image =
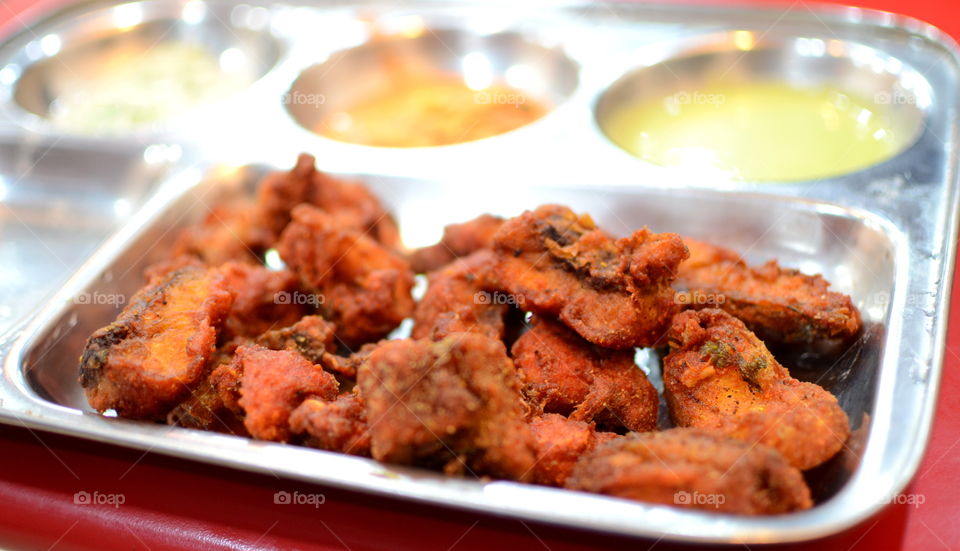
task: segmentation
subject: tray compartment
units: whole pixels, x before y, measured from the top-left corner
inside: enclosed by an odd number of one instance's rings
[[[824,165],[815,177],[841,177],[889,161],[914,145],[923,133],[934,99],[930,84],[914,69],[895,56],[858,43],[827,36],[779,35],[772,37],[765,33],[738,30],[690,38],[675,45],[673,53],[657,63],[627,72],[600,95],[594,112],[598,126],[614,144],[648,161],[662,162],[671,152],[659,151],[659,141],[670,140],[653,130],[642,143],[637,122],[631,130],[623,126],[630,110],[647,105],[646,118],[666,114],[675,126],[706,105],[721,113],[727,113],[730,124],[746,122],[747,118],[737,118],[725,104],[729,92],[744,93],[752,87],[763,87],[767,96],[794,90],[820,95],[821,106],[817,112],[810,108],[812,121],[823,117],[823,127],[833,133],[848,120],[857,125],[857,143],[867,148],[868,133],[883,133],[875,142],[886,149],[883,157],[877,150],[855,165],[824,157],[822,163],[841,163],[836,167]],[[749,101],[782,102],[782,110],[789,109],[788,100],[800,100],[802,96],[769,98],[761,95]],[[769,169],[764,169],[764,181],[813,179],[786,175],[776,178]],[[790,128],[782,128],[784,135],[770,137],[788,147],[791,142]],[[693,158],[676,165],[676,171],[702,168],[689,165]],[[710,129],[710,123],[700,114],[700,120]],[[730,171],[738,168],[724,166],[719,170]],[[769,86],[786,85],[782,90]]]
[[[823,274],[835,284],[836,290],[850,294],[862,312],[867,326],[863,337],[843,354],[814,359],[803,355],[784,360],[803,379],[817,382],[835,393],[857,428],[865,414],[873,416],[879,370],[888,339],[882,329],[892,315],[888,304],[878,308],[878,297],[890,296],[895,290],[897,267],[896,236],[890,235],[881,220],[834,206],[751,194],[646,191],[638,192],[534,188],[519,190],[509,202],[501,200],[506,189],[486,193],[455,213],[440,208],[455,201],[456,189],[435,182],[378,178],[365,179],[397,216],[403,236],[437,233],[443,225],[485,212],[509,216],[541,203],[558,202],[592,214],[599,224],[616,234],[625,234],[645,225],[656,231],[676,231],[694,237],[712,240],[745,252],[753,262],[777,258],[784,264]],[[200,215],[222,194],[250,190],[264,172],[258,167],[249,167],[233,174],[229,182],[211,180],[178,196],[139,230],[138,234],[90,274],[94,279],[65,301],[50,322],[27,343],[21,372],[30,391],[55,405],[90,412],[77,379],[77,360],[90,333],[112,321],[130,296],[142,285],[142,269],[163,256],[178,228]],[[815,477],[821,500],[830,496],[850,478],[859,458],[840,457]],[[129,422],[111,422],[110,431],[124,431]],[[732,218],[730,212],[743,213]]]
[[[283,45],[266,31],[253,28],[242,18],[230,17],[235,8],[229,2],[218,2],[146,0],[72,12],[47,20],[12,51],[8,49],[1,94],[11,99],[10,116],[30,128],[68,134],[130,134],[157,130],[172,123],[189,112],[206,109],[247,88],[271,70],[279,62]],[[174,109],[151,120],[132,120],[117,127],[111,122],[98,130],[92,114],[105,115],[107,105],[60,120],[57,112],[67,95],[71,104],[105,102],[96,95],[104,92],[90,84],[104,78],[113,88],[122,85],[121,95],[110,100],[132,106],[151,101],[150,95],[166,89],[166,100],[176,99]],[[172,73],[172,66],[156,68],[138,66],[137,60],[165,49],[169,51],[158,55],[152,63],[183,63],[222,71],[220,77],[173,86],[159,78]],[[120,77],[121,72],[133,72],[152,83],[148,89],[144,83],[137,88]],[[196,107],[186,103],[189,94],[200,94]],[[137,118],[149,113],[147,104],[137,108]],[[86,96],[77,96],[74,89],[87,90]],[[213,89],[229,79],[232,84]]]
[[[230,163],[219,168],[217,183],[198,184],[199,174],[184,170],[185,185],[143,187],[149,200],[141,210],[139,197],[121,230],[76,271],[36,273],[37,287],[61,290],[38,312],[31,298],[22,308],[34,316],[0,338],[0,421],[255,471],[494,514],[673,541],[766,543],[806,540],[830,535],[869,518],[905,487],[916,471],[928,438],[943,359],[957,223],[958,54],[955,45],[936,30],[916,21],[871,11],[818,9],[789,12],[751,7],[623,4],[615,12],[597,3],[530,5],[423,0],[403,6],[384,0],[254,6],[210,0],[206,6],[227,5],[232,23],[268,33],[284,42],[277,66],[248,91],[196,117],[193,125],[164,137],[186,146],[182,168]],[[325,452],[100,416],[88,411],[76,380],[77,355],[89,333],[115,317],[118,305],[76,300],[83,293],[129,296],[140,286],[140,270],[163,250],[165,239],[221,189],[251,184],[262,168],[235,170],[235,163],[263,162],[286,168],[297,151],[314,152],[324,170],[346,173],[371,172],[366,180],[397,213],[408,245],[424,245],[436,239],[443,224],[486,211],[508,215],[548,200],[593,213],[606,227],[621,234],[644,222],[659,230],[677,229],[747,251],[752,262],[774,257],[807,271],[822,271],[840,290],[852,294],[868,325],[862,339],[825,372],[819,358],[784,359],[803,379],[820,381],[837,394],[866,445],[859,466],[854,455],[833,461],[810,481],[821,502],[811,511],[775,518],[734,518],[505,482],[477,483]],[[815,182],[769,184],[671,176],[671,172],[629,156],[604,137],[593,116],[600,94],[630,69],[675,57],[694,40],[737,29],[770,29],[769,37],[811,37],[823,32],[825,23],[840,41],[859,43],[915,69],[932,91],[919,141],[896,157],[869,169]],[[462,29],[482,35],[507,31],[564,53],[578,65],[577,86],[553,113],[519,131],[454,147],[398,151],[339,143],[308,132],[291,117],[280,100],[306,67],[371,40],[371,22],[420,16],[434,28]],[[60,141],[113,151],[136,140],[90,141],[61,134],[35,115],[18,114],[9,82],[21,72],[3,70],[11,54],[36,37],[19,35],[0,48],[0,95],[6,94],[0,130],[16,143],[31,142],[35,131]],[[93,174],[94,190],[107,190],[124,180],[102,174],[94,154],[55,166],[57,182],[87,190],[76,174]],[[91,7],[87,3],[52,16],[33,28],[46,29]],[[108,200],[91,211],[112,213]],[[145,185],[144,173],[133,173],[134,184]],[[773,194],[727,193],[733,190]]]
[[[335,53],[322,63],[309,67],[298,77],[284,97],[284,103],[291,117],[306,129],[323,135],[328,116],[368,97],[380,95],[399,81],[421,79],[427,82],[436,78],[462,80],[467,88],[477,90],[472,100],[477,103],[511,103],[519,110],[527,100],[541,104],[547,113],[568,98],[578,85],[578,66],[559,49],[547,47],[536,43],[515,32],[479,34],[462,29],[425,27],[412,29],[413,37],[377,37],[360,46]],[[492,85],[508,85],[507,92],[492,93],[486,89]]]

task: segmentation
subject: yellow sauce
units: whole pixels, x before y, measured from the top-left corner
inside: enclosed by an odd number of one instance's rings
[[[343,109],[332,112],[323,118],[315,129],[320,134],[340,141],[382,147],[420,147],[446,145],[476,140],[504,133],[537,120],[546,113],[545,107],[521,91],[495,85],[479,90],[470,89],[461,79],[450,76],[410,76],[395,78],[390,87]]]
[[[703,91],[674,94],[665,98],[629,104],[611,113],[603,125],[610,139],[628,152],[658,165],[703,168],[721,171],[739,179],[753,181],[796,181],[827,177],[861,169],[893,156],[909,137],[896,132],[882,106],[830,88],[800,89],[781,83],[754,83],[718,87]]]

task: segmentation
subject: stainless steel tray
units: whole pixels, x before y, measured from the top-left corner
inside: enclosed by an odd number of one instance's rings
[[[632,5],[423,2],[401,9],[382,3],[311,6],[270,5],[264,8],[281,45],[277,65],[255,86],[230,102],[252,121],[242,126],[236,111],[210,115],[200,141],[188,126],[135,140],[61,135],[40,121],[27,122],[12,114],[0,132],[0,151],[22,152],[24,141],[40,143],[53,157],[31,155],[32,171],[1,163],[14,198],[47,168],[79,167],[90,151],[109,152],[126,160],[128,185],[110,186],[117,173],[94,174],[105,197],[88,196],[103,206],[122,198],[130,212],[104,222],[93,238],[77,234],[83,221],[40,206],[37,217],[18,221],[28,230],[59,219],[53,242],[92,246],[106,233],[114,233],[63,285],[50,267],[16,264],[42,288],[55,289],[55,296],[26,323],[15,323],[1,340],[0,417],[2,421],[216,463],[381,494],[590,529],[688,541],[761,543],[811,539],[840,531],[874,514],[903,489],[915,472],[929,434],[941,370],[957,224],[957,112],[960,71],[954,46],[934,30],[913,21],[853,8],[782,13],[732,8]],[[220,193],[250,187],[265,166],[287,167],[301,149],[317,154],[324,169],[361,175],[397,215],[405,240],[419,244],[437,236],[442,225],[488,211],[508,215],[543,202],[560,202],[590,213],[611,231],[622,234],[642,225],[722,241],[757,261],[773,257],[809,272],[821,272],[861,308],[867,328],[862,339],[837,361],[794,367],[799,377],[820,382],[837,395],[865,443],[861,457],[849,450],[810,477],[820,503],[810,511],[778,517],[743,519],[513,483],[456,479],[320,451],[98,416],[87,408],[77,381],[77,358],[88,334],[116,316],[118,297],[127,297],[139,286],[141,269],[160,254],[176,229],[202,213]],[[746,28],[825,40],[852,41],[905,63],[928,84],[933,101],[921,109],[923,125],[916,143],[896,158],[862,172],[819,181],[789,184],[739,183],[681,177],[627,156],[605,140],[593,119],[593,105],[606,87],[624,73],[691,47],[716,48],[728,31]],[[302,130],[277,100],[316,58],[318,43],[331,52],[363,41],[362,33],[326,43],[313,29],[343,27],[361,11],[387,19],[414,14],[433,24],[455,28],[496,24],[562,50],[579,65],[577,85],[555,111],[539,122],[507,135],[457,146],[400,151],[337,144]],[[11,60],[19,47],[64,23],[55,17],[33,29],[35,37],[13,37],[0,51]],[[53,188],[38,199],[27,198],[9,212],[21,213],[63,193]],[[92,183],[77,172],[75,184],[81,197]],[[7,301],[19,290],[3,285],[0,298]],[[20,308],[32,308],[37,298],[30,296]]]

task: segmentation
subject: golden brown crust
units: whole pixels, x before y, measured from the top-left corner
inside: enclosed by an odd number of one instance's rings
[[[783,459],[775,450],[762,445],[749,445],[712,432],[695,429],[676,428],[661,432],[631,434],[602,444],[579,461],[566,484],[567,488],[609,495],[639,501],[696,508],[712,511],[745,515],[778,514],[806,509],[812,506],[810,493],[800,472]]]
[[[648,431],[656,429],[659,398],[655,388],[635,363],[633,350],[618,351],[606,349],[593,345],[559,323],[542,317],[535,317],[529,330],[514,343],[511,351],[522,385],[523,393],[536,411],[566,415],[575,420],[595,423],[605,430],[621,430]]]
[[[484,214],[464,223],[447,225],[444,229],[441,241],[433,245],[414,250],[408,257],[412,269],[417,273],[426,273],[436,271],[458,258],[466,257],[479,250],[489,248],[492,244],[494,234],[504,222],[503,218],[489,214]]]
[[[808,276],[794,269],[782,268],[775,260],[758,267],[748,266],[734,251],[684,237],[684,241],[691,253],[691,258],[680,265],[677,282],[678,300],[694,308],[713,307],[720,308],[740,319],[752,330],[766,340],[788,343],[806,343],[822,339],[848,339],[860,332],[861,316],[849,296],[829,290],[830,284],[819,275]]]
[[[306,286],[323,297],[321,308],[338,329],[337,337],[349,347],[357,347],[367,342],[378,340],[385,336],[414,311],[414,302],[411,295],[414,279],[406,261],[370,238],[354,230],[337,225],[336,220],[323,211],[308,205],[302,204],[293,210],[293,221],[285,228],[278,246],[279,253]]]
[[[224,356],[221,362],[215,365],[208,379],[209,384],[213,387],[220,402],[237,417],[243,419],[245,412],[239,403],[242,375],[241,366],[232,360],[235,349],[228,356]]]
[[[367,359],[372,352],[380,343],[366,343],[348,356],[342,356],[331,353],[323,355],[320,363],[330,372],[338,374],[348,380],[355,380],[359,368]]]
[[[492,269],[495,264],[495,257],[490,250],[480,250],[464,258],[456,260],[428,276],[428,287],[423,297],[418,303],[413,314],[414,324],[411,335],[414,339],[427,338],[439,340],[453,333],[466,332],[475,332],[499,339],[503,337],[505,327],[504,318],[510,305],[497,301],[499,295],[488,291]]]
[[[399,251],[402,247],[399,231],[394,220],[381,204],[378,198],[362,183],[337,178],[324,173],[318,173],[307,202],[332,214],[339,225],[354,228],[369,236],[387,248]]]
[[[291,350],[299,353],[312,363],[319,364],[323,363],[324,356],[336,351],[335,339],[336,325],[319,316],[312,315],[301,318],[290,326],[266,332],[257,337],[256,344],[272,350]]]
[[[207,378],[194,388],[186,399],[171,410],[166,419],[167,424],[200,430],[207,430],[243,436],[248,435],[241,418],[225,404],[218,389]]]
[[[630,237],[616,240],[597,228],[588,216],[578,216],[568,208],[556,205],[545,205],[505,222],[494,236],[494,249],[498,256],[496,275],[499,285],[523,299],[525,307],[538,313],[554,315],[589,341],[604,347],[619,349],[657,345],[661,340],[673,314],[677,310],[671,285],[677,267],[688,254],[680,238],[674,234],[653,234],[645,229],[639,230]]]
[[[311,363],[298,353],[286,350],[275,351],[256,346],[243,345],[237,349],[233,362],[233,371],[241,374],[238,403],[245,413],[244,424],[251,436],[259,439],[286,442],[290,440],[289,418],[292,411],[307,398],[315,396],[325,400],[335,400],[338,390],[338,385],[334,377],[319,366]]]
[[[179,233],[171,251],[170,258],[184,256],[193,257],[208,265],[217,265],[230,261],[255,264],[259,262],[259,258],[272,242],[273,236],[258,224],[255,202],[249,198],[235,198],[215,205],[201,222],[187,227]]]
[[[313,364],[321,364],[326,370],[330,363],[328,359],[333,356],[327,350],[333,350],[334,325],[317,316],[305,316],[291,326],[266,332],[255,339],[243,337],[234,338],[218,348],[211,363],[212,367],[211,373],[206,382],[213,391],[203,405],[216,411],[222,408],[232,413],[234,417],[241,419],[245,416],[243,409],[239,404],[241,383],[243,374],[242,365],[234,360],[237,349],[245,345],[255,345],[272,350],[284,350],[296,352]],[[201,404],[183,403],[181,407],[195,407]],[[339,369],[327,369],[336,374],[340,373]]]
[[[343,180],[315,170],[315,157],[301,153],[294,168],[287,172],[277,172],[267,175],[260,184],[257,197],[257,220],[273,243],[290,221],[293,209],[304,202],[325,211],[334,218],[336,227],[350,228],[371,238],[390,248],[396,249],[400,247],[399,233],[395,223],[370,190],[360,183]]]
[[[306,400],[291,413],[290,422],[292,433],[304,435],[304,444],[315,448],[366,457],[370,457],[370,436],[363,401],[356,388],[353,392],[341,394],[333,401],[326,401],[316,398],[310,398]]]
[[[532,483],[550,486],[562,487],[572,472],[577,462],[582,456],[591,451],[599,444],[617,437],[614,433],[603,432],[597,433],[593,424],[572,420],[557,414],[547,414],[534,418],[530,423],[535,439],[537,461],[533,471]]]
[[[293,324],[312,311],[311,302],[297,299],[307,294],[300,290],[299,278],[289,270],[274,271],[262,266],[228,262],[219,267],[234,298],[229,315],[225,321],[221,342],[241,337],[246,338],[254,338],[272,329],[286,327]]]
[[[268,233],[271,243],[275,242],[291,219],[291,212],[297,205],[307,202],[309,192],[315,173],[315,158],[307,154],[300,154],[294,167],[288,171],[279,171],[270,173],[263,177],[258,186],[256,200],[256,216],[259,224]]]
[[[215,349],[218,331],[231,306],[232,297],[226,288],[223,276],[217,271],[188,266],[156,280],[135,294],[114,323],[95,332],[88,340],[80,361],[80,382],[92,407],[99,411],[114,409],[119,416],[142,419],[159,419],[186,396],[205,374],[208,363]]]
[[[376,459],[392,463],[411,464],[443,469],[449,473],[463,472],[517,480],[529,480],[535,461],[533,437],[524,419],[525,413],[513,365],[500,342],[475,333],[454,334],[438,343],[422,340],[395,340],[382,342],[359,369],[358,381],[370,427],[372,455]]]
[[[849,434],[849,420],[833,395],[815,384],[797,381],[777,362],[764,345],[741,321],[721,310],[707,309],[698,311],[687,311],[677,315],[670,331],[671,352],[663,361],[665,395],[672,416],[677,425],[714,429],[737,439],[752,443],[758,442],[777,449],[793,465],[802,470],[814,467],[833,457],[842,447]]]

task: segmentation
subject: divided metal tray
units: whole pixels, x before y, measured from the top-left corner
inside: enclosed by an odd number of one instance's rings
[[[787,11],[623,4],[416,2],[399,9],[387,3],[252,6],[209,2],[210,16],[241,26],[254,20],[276,50],[276,61],[254,85],[190,121],[125,137],[64,134],[18,103],[16,79],[46,53],[27,60],[31,42],[60,31],[66,48],[70,21],[88,21],[77,14],[102,9],[99,2],[56,15],[0,46],[0,82],[6,91],[6,121],[0,124],[1,228],[16,228],[0,253],[25,284],[0,286],[0,303],[17,303],[17,314],[0,327],[0,420],[229,466],[496,514],[633,535],[689,541],[762,543],[811,539],[840,531],[874,514],[901,491],[915,473],[929,434],[940,377],[956,237],[958,96],[960,75],[955,46],[936,31],[912,20],[850,8]],[[811,511],[776,517],[742,518],[639,503],[508,482],[458,479],[315,450],[99,416],[87,407],[77,380],[77,359],[88,335],[114,318],[125,299],[141,285],[141,269],[162,254],[177,229],[200,216],[222,194],[250,189],[267,168],[287,168],[301,149],[316,154],[323,169],[356,175],[370,185],[395,214],[408,245],[424,244],[437,237],[443,225],[486,212],[510,215],[544,202],[564,203],[590,214],[613,233],[624,234],[642,225],[722,242],[758,262],[772,258],[810,273],[821,273],[860,307],[867,328],[854,346],[831,362],[792,357],[788,365],[799,378],[818,382],[837,395],[861,441],[809,476],[818,503]],[[812,182],[750,183],[663,169],[634,159],[608,142],[597,123],[593,110],[609,86],[627,72],[690,52],[722,52],[746,28],[760,44],[796,52],[798,36],[868,60],[882,61],[873,90],[915,103],[904,107],[905,118],[919,117],[915,141],[895,158],[860,172]],[[347,145],[321,138],[300,127],[289,99],[294,82],[331,53],[365,42],[371,16],[386,27],[417,17],[428,27],[471,31],[487,38],[471,44],[508,55],[522,36],[525,52],[548,52],[545,74],[561,84],[554,111],[538,122],[502,136],[454,146],[396,150]],[[73,251],[63,270],[17,253],[46,244],[53,259],[58,251]],[[140,15],[183,13],[189,3],[149,0]],[[654,379],[659,368],[653,354],[646,357]],[[840,64],[816,74],[829,76],[849,65]],[[97,248],[76,270],[71,266]]]

